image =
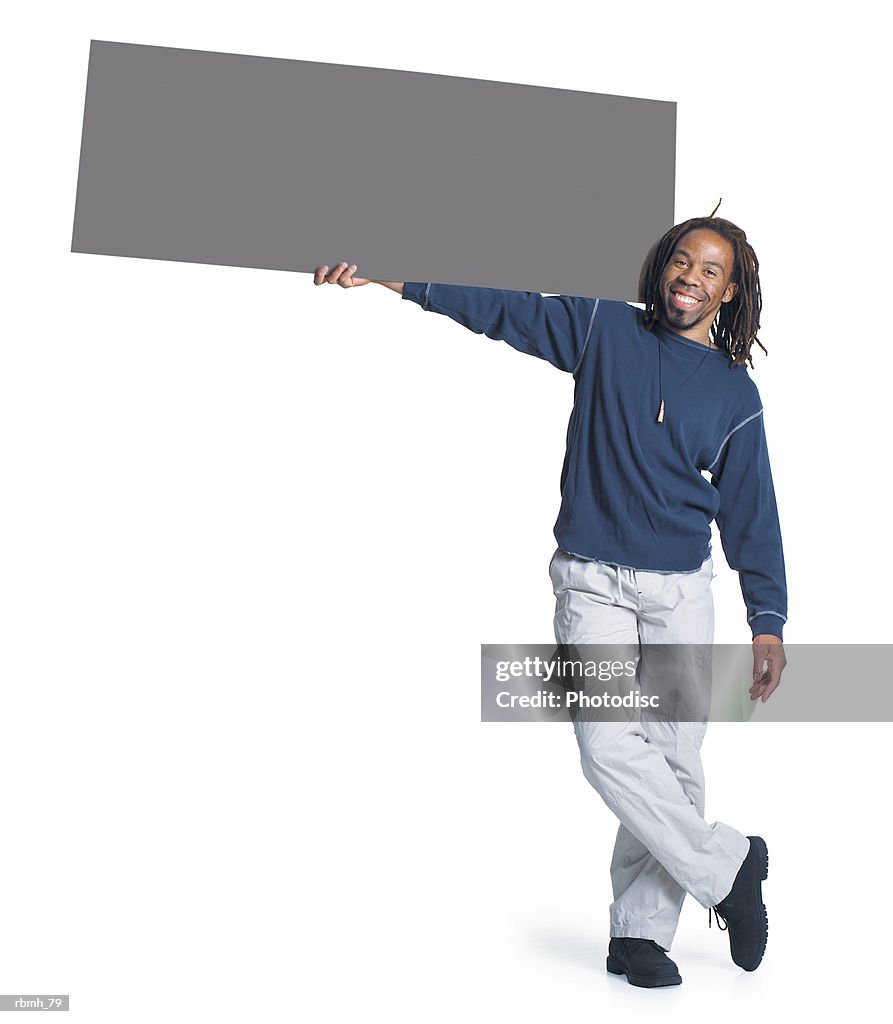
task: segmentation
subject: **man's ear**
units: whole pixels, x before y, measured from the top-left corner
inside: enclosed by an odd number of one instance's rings
[[[730,282],[723,296],[721,301],[725,303],[731,300],[737,294],[738,286],[735,282]]]

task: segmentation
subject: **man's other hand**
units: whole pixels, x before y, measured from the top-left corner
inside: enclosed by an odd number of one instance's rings
[[[771,635],[757,635],[752,642],[754,659],[753,684],[749,691],[751,701],[759,699],[764,703],[779,685],[782,672],[786,664],[786,659],[781,638]]]

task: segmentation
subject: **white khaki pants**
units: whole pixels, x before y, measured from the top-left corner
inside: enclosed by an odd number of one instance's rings
[[[723,823],[704,821],[704,777],[699,750],[707,727],[705,721],[685,721],[641,719],[625,722],[574,720],[584,775],[620,821],[611,866],[614,901],[610,909],[610,936],[651,939],[668,951],[672,943],[686,892],[707,908],[725,898],[749,849],[748,838]],[[549,567],[556,599],[555,634],[558,644],[661,645],[674,644],[711,645],[713,639],[712,558],[696,572],[664,574],[621,568],[578,558],[558,549]]]

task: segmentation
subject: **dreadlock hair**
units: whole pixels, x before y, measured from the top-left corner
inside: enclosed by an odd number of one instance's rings
[[[762,304],[758,259],[743,230],[731,222],[722,218],[712,216],[693,218],[673,227],[652,247],[642,267],[639,283],[639,301],[645,303],[645,325],[649,330],[657,320],[662,301],[660,282],[667,265],[681,238],[691,231],[703,229],[715,232],[731,245],[734,256],[731,280],[738,285],[736,295],[728,302],[721,305],[719,312],[710,329],[710,338],[718,346],[726,349],[732,366],[749,364],[753,369],[751,350],[754,342],[766,353],[766,349],[758,339]]]

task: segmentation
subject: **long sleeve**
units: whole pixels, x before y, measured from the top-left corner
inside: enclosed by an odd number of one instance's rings
[[[446,315],[471,330],[495,340],[502,340],[522,352],[544,359],[561,370],[573,373],[579,363],[588,340],[598,303],[596,299],[568,296],[546,296],[536,293],[436,284],[405,282],[402,298],[418,303],[424,309]]]
[[[761,409],[744,417],[733,427],[709,469],[720,496],[720,506],[716,518],[725,555],[730,566],[738,572],[748,620],[753,636],[768,634],[781,637],[787,613],[787,594],[782,540]]]

